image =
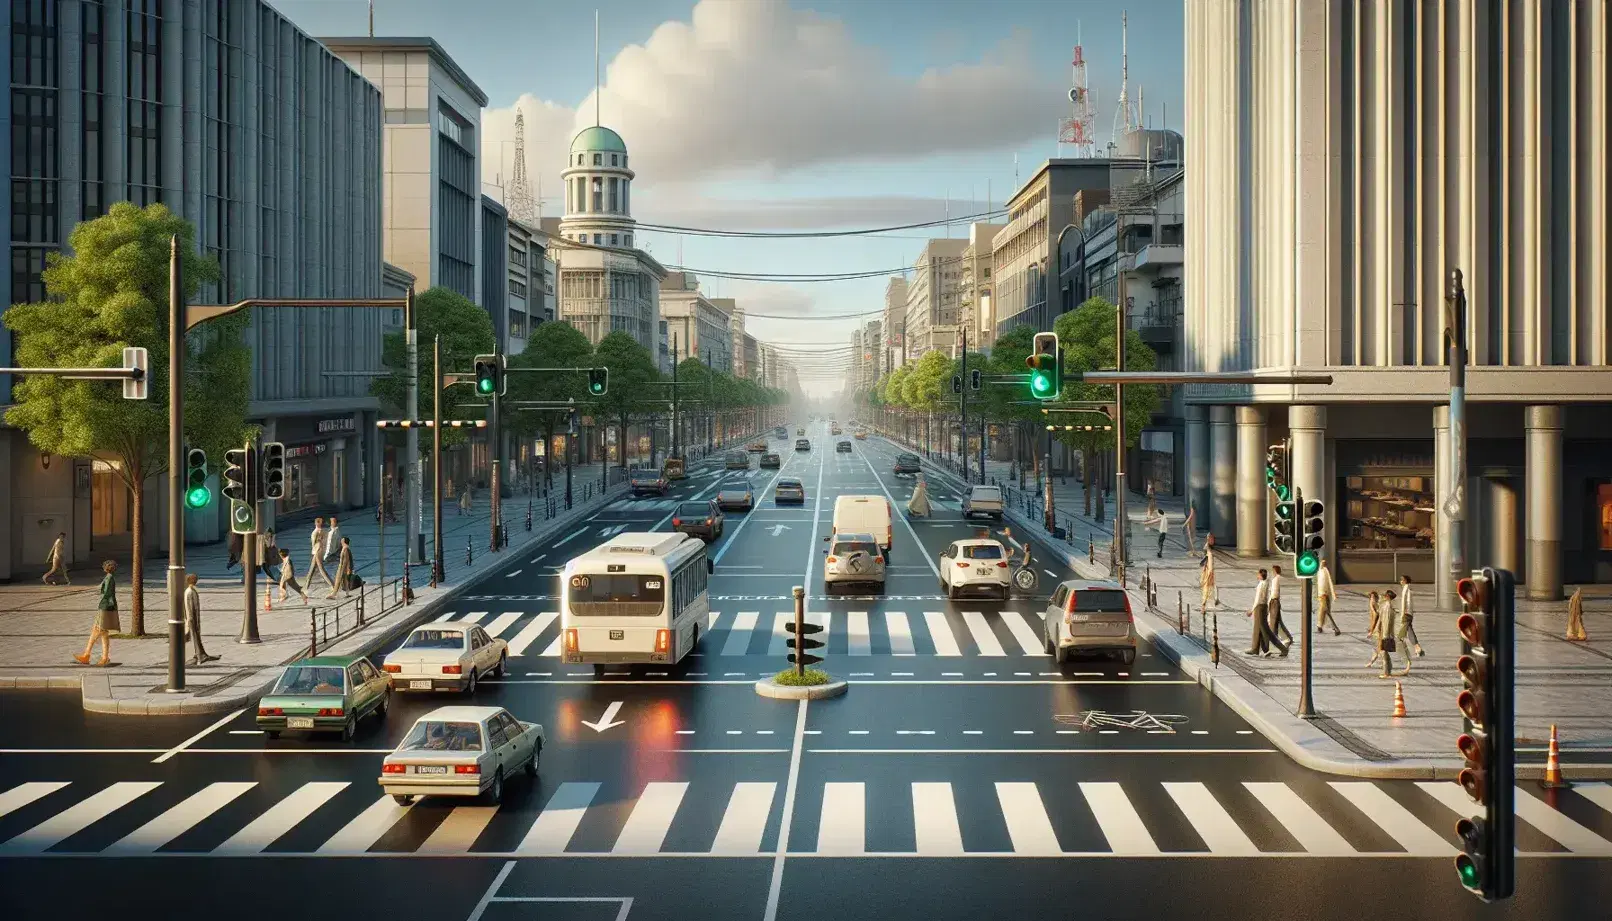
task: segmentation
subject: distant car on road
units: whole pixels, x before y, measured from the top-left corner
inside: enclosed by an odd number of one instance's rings
[[[408,805],[421,796],[481,797],[492,806],[501,802],[506,777],[522,771],[530,778],[537,778],[545,731],[540,724],[518,721],[504,708],[481,706],[451,706],[437,709],[420,718],[393,752],[385,756],[379,781],[384,794],[391,795],[399,805]]]
[[[747,511],[754,507],[754,495],[750,483],[729,483],[720,487],[716,496],[716,501],[719,508],[724,511],[731,509]]]
[[[893,473],[898,475],[909,474],[918,474],[921,470],[921,460],[917,455],[909,453],[902,453],[897,456],[893,466]]]
[[[491,638],[480,625],[459,623],[433,623],[414,629],[399,647],[385,657],[384,667],[393,689],[399,691],[452,691],[473,694],[480,679],[488,675],[502,677],[506,669],[508,646],[506,640]]]
[[[837,443],[836,448],[836,453],[852,453],[852,443],[848,440],[842,440]]]
[[[857,440],[866,440],[867,436],[867,432],[864,430],[859,430],[855,432],[854,437]]]
[[[781,439],[788,437],[788,431],[786,427],[782,426],[777,426],[774,431],[774,437]]]
[[[993,518],[1000,522],[1003,518],[1005,509],[1002,491],[998,486],[971,486],[969,494],[962,502],[962,513],[964,518],[983,516]]]
[[[686,463],[683,457],[672,456],[663,461],[662,475],[668,480],[681,480],[687,478]]]
[[[775,484],[774,498],[775,504],[804,504],[805,490],[801,480],[793,478],[780,478]]]
[[[725,468],[728,470],[749,470],[749,460],[748,456],[745,452],[735,451],[729,453],[726,457]]]
[[[724,527],[724,517],[715,500],[698,501],[681,503],[675,511],[671,522],[674,530],[712,542],[722,535]]]
[[[781,469],[781,457],[776,453],[766,453],[760,458],[759,465],[759,469]]]
[[[1127,666],[1134,664],[1137,643],[1134,619],[1126,592],[1119,583],[1111,581],[1068,580],[1054,589],[1044,613],[1044,641],[1047,651],[1059,665],[1065,663],[1071,654],[1084,652],[1113,653]]]
[[[766,440],[758,440],[751,443],[747,446],[748,453],[765,453],[768,447]]]
[[[806,432],[805,427],[800,427],[796,429],[796,436],[804,436]]]
[[[299,660],[285,667],[272,690],[260,699],[255,724],[271,739],[278,738],[283,730],[302,730],[312,732],[339,732],[344,742],[351,740],[361,719],[373,713],[384,719],[389,706],[389,691],[386,676],[363,656],[323,656]]]
[[[631,471],[630,478],[630,485],[631,493],[634,497],[647,494],[665,495],[670,485],[664,472],[651,469],[639,468]]]
[[[1011,595],[1009,553],[1000,542],[990,539],[966,539],[954,542],[943,549],[938,564],[941,586],[948,598],[955,599],[968,590],[976,590],[1007,600]]]
[[[795,448],[796,452],[811,451],[811,444],[809,440],[804,438],[798,438],[795,443]]]
[[[831,425],[830,434],[833,435],[838,435],[842,434],[841,426],[837,424]]]

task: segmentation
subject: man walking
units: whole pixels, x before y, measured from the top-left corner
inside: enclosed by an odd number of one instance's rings
[[[351,591],[354,576],[352,555],[348,538],[341,539],[335,582],[327,597],[334,598],[339,590],[345,592]]]
[[[1145,523],[1157,525],[1157,558],[1162,559],[1165,546],[1168,535],[1168,514],[1160,508],[1153,517]]]
[[[1319,615],[1317,625],[1317,634],[1323,633],[1326,623],[1331,622],[1334,635],[1339,636],[1341,632],[1332,614],[1332,606],[1336,599],[1336,590],[1327,561],[1323,558],[1320,562],[1320,567],[1316,575],[1316,587],[1319,603]]]
[[[185,617],[185,630],[192,642],[193,653],[189,664],[200,665],[215,660],[219,657],[207,654],[203,645],[201,615],[201,601],[197,584],[197,574],[191,573],[186,575],[186,586],[183,597]]]
[[[1252,622],[1251,648],[1245,654],[1269,656],[1272,646],[1280,649],[1279,656],[1286,657],[1289,650],[1278,641],[1268,625],[1270,593],[1271,584],[1266,569],[1258,570],[1259,581],[1256,585],[1252,607],[1249,612]]]
[[[65,564],[65,532],[59,532],[48,553],[46,561],[49,568],[43,579],[44,584],[54,584],[52,580],[54,576],[60,575],[65,584],[72,585]]]
[[[1282,619],[1282,608],[1280,595],[1282,571],[1280,565],[1272,565],[1271,570],[1269,597],[1269,626],[1271,637],[1275,638],[1278,632],[1285,638],[1285,645],[1290,646],[1293,640],[1292,635],[1285,626]]]
[[[331,517],[325,541],[324,559],[328,561],[339,553],[343,540],[340,534],[338,523],[336,517]]]
[[[1184,539],[1189,556],[1196,553],[1195,542],[1196,510],[1195,503],[1189,503],[1188,510],[1183,525]]]
[[[311,555],[309,568],[304,580],[308,588],[312,588],[314,572],[318,572],[323,580],[334,589],[335,585],[323,562],[327,536],[323,518],[315,518],[314,528],[310,536]]]

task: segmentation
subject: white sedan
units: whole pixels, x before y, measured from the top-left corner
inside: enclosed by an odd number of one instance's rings
[[[414,629],[399,648],[384,658],[384,669],[395,691],[426,691],[441,690],[474,693],[478,681],[489,674],[500,678],[505,674],[508,651],[507,641],[490,637],[476,624],[432,623]]]
[[[545,738],[542,725],[517,720],[503,708],[482,706],[454,706],[439,708],[420,718],[393,752],[385,757],[379,781],[382,791],[404,806],[421,796],[483,797],[496,806],[502,798],[505,778],[522,771],[535,779]]]
[[[943,550],[939,562],[941,588],[954,600],[967,590],[978,590],[1007,600],[1010,596],[1010,572],[1009,555],[1003,544],[995,540],[974,538],[956,541]]]

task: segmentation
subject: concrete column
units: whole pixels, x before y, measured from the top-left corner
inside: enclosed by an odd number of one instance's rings
[[[1295,405],[1289,407],[1289,430],[1291,441],[1290,469],[1291,486],[1301,491],[1307,501],[1327,501],[1326,456],[1325,440],[1327,419],[1327,407],[1316,405]],[[1323,556],[1329,559],[1335,559],[1335,537],[1330,526],[1338,517],[1329,508],[1329,532],[1324,534],[1325,544]]]
[[[1197,508],[1197,523],[1200,528],[1208,529],[1211,523],[1210,488],[1210,466],[1211,447],[1209,436],[1208,406],[1190,405],[1185,408],[1186,425],[1185,429],[1186,475],[1185,499],[1189,508]]]
[[[344,460],[346,466],[344,473],[345,493],[341,500],[346,508],[361,508],[364,504],[364,478],[362,473],[364,465],[364,450],[363,439],[365,415],[362,411],[353,413],[354,423],[354,432],[345,439]]]
[[[1265,458],[1268,448],[1266,408],[1260,406],[1238,406],[1237,414],[1236,504],[1237,512],[1236,545],[1239,557],[1262,557],[1266,553],[1269,524],[1267,495],[1268,487],[1265,478]]]
[[[1209,427],[1211,459],[1210,476],[1212,494],[1208,525],[1217,542],[1225,547],[1236,543],[1235,511],[1236,507],[1236,437],[1233,406],[1211,406]]]
[[[1434,516],[1434,597],[1438,609],[1445,610],[1452,609],[1456,604],[1453,585],[1450,578],[1449,536],[1451,532],[1451,520],[1443,509],[1443,503],[1435,503],[1437,507]],[[1434,496],[1443,496],[1447,494],[1446,482],[1452,462],[1452,449],[1447,405],[1435,405],[1433,411],[1434,449]]]
[[[1526,498],[1527,532],[1526,568],[1527,597],[1532,600],[1559,600],[1562,596],[1561,557],[1562,485],[1561,477],[1563,412],[1559,405],[1526,406],[1525,413],[1526,445]]]
[[[1485,519],[1488,523],[1489,543],[1483,558],[1488,565],[1509,570],[1515,573],[1520,571],[1521,557],[1519,553],[1517,524],[1518,508],[1518,498],[1515,486],[1509,477],[1500,475],[1486,477],[1487,506]]]

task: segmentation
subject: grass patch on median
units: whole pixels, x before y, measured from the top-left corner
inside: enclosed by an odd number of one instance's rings
[[[775,683],[781,686],[799,687],[818,686],[831,683],[832,679],[827,673],[819,669],[813,668],[806,668],[803,675],[797,675],[793,667],[782,671],[775,675],[773,679]]]

